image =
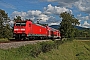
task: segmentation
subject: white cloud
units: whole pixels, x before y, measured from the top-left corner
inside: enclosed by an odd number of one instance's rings
[[[90,28],[90,23],[88,22],[90,19],[90,14],[86,16],[81,15],[83,14],[78,14],[80,15],[77,15],[77,17],[79,20],[79,22],[83,22],[84,20],[84,23],[79,25],[79,26],[87,28]]]
[[[86,17],[82,17],[82,19],[87,20],[89,20],[89,16],[84,16]]]
[[[16,17],[17,16],[21,16],[21,19],[25,20],[26,19],[30,19],[34,21],[35,21],[38,19],[42,19],[41,22],[46,22],[46,20],[49,20],[49,17],[41,12],[42,11],[36,10],[30,10],[26,12],[22,12],[14,11],[11,16],[12,16],[12,19]],[[35,19],[36,19],[36,20],[35,20]]]
[[[82,25],[84,26],[80,26],[86,28],[90,28],[90,27],[86,26]]]
[[[49,17],[48,16],[44,14],[40,14],[37,19],[43,19],[40,21],[45,22],[47,21],[45,20],[49,20]]]
[[[89,28],[90,28],[90,24],[86,21],[84,21],[84,25],[83,23],[82,27]]]
[[[81,17],[83,15],[80,14],[78,15],[77,16],[77,17]]]
[[[68,12],[72,13],[72,11],[64,7],[61,7],[53,6],[50,4],[46,7],[44,7],[44,13],[47,14],[53,14],[58,15],[63,12]]]
[[[77,15],[77,18],[81,20],[90,20],[90,14],[86,16],[82,16],[82,14],[78,14],[80,15]]]
[[[86,20],[83,25],[85,26],[89,26],[90,25]]]
[[[54,25],[59,25],[61,23],[58,22],[56,23],[50,23],[49,26]]]
[[[90,0],[80,0],[76,2],[75,1],[75,6],[78,7],[79,10],[87,13],[90,13],[90,6],[89,8],[90,4]]]
[[[21,16],[22,20],[23,19],[27,16],[26,12],[22,12],[14,11],[11,16],[12,16],[12,20],[14,18],[16,18],[16,16]]]
[[[79,10],[90,14],[90,0],[45,0],[43,1],[52,2],[57,2],[57,5],[61,7],[67,7],[72,8],[72,6],[76,6]]]
[[[72,5],[76,2],[80,0],[45,0],[43,1],[52,2],[57,2],[58,4],[58,6],[68,7],[72,7]]]
[[[44,7],[44,11],[43,12],[39,10],[30,10],[26,12],[20,11],[22,12],[15,11],[13,12],[11,16],[12,16],[12,19],[16,17],[17,16],[21,16],[22,19],[30,19],[34,21],[35,23],[37,19],[43,19],[39,22],[44,22],[48,23],[49,21],[49,23],[53,21],[56,20],[55,17],[51,16],[54,15],[58,15],[63,12],[67,11],[68,12],[72,12],[72,11],[64,7],[61,7],[53,6],[50,4],[46,7]],[[48,14],[49,14],[49,15],[48,16]],[[52,21],[51,21],[51,20],[52,20]]]
[[[15,18],[17,16],[21,16],[22,19],[33,19],[34,21],[35,17],[39,16],[42,12],[38,10],[31,10],[33,11],[30,10],[26,12],[20,11],[22,12],[14,11],[11,16],[13,17],[11,18]]]
[[[42,12],[38,10],[30,10],[26,13],[29,15],[35,16],[39,16]]]

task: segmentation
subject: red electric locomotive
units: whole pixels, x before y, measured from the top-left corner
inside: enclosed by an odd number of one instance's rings
[[[48,32],[48,37],[52,39],[61,39],[60,31],[58,30],[47,26]]]
[[[42,26],[38,24],[33,23],[31,20],[25,20],[27,21],[16,22],[14,25],[13,37],[16,39],[21,39],[19,40],[23,39],[21,40],[28,39],[41,39],[54,38],[61,38],[60,33],[60,31],[47,26]]]

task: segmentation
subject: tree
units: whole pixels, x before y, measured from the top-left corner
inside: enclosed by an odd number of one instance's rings
[[[22,21],[20,16],[16,16],[16,18],[14,18],[14,20],[15,22],[20,21]]]
[[[8,20],[9,20],[8,14],[3,10],[0,9],[0,38],[8,38],[11,37],[11,33],[13,32],[11,31],[10,26],[9,27]],[[8,28],[6,28],[8,26]],[[7,31],[8,33],[6,33]],[[9,31],[9,32],[8,31]],[[9,35],[9,36],[8,36]],[[8,36],[8,37],[7,36]]]
[[[75,33],[75,29],[74,26],[78,24],[79,26],[80,22],[79,24],[78,19],[75,18],[74,15],[71,14],[66,12],[64,12],[60,14],[60,16],[62,19],[61,23],[60,24],[60,29],[62,36],[66,37],[67,38],[73,38]]]
[[[11,38],[13,34],[12,33],[12,29],[10,29],[10,27],[7,23],[6,26],[3,28],[5,29],[4,32],[5,36],[4,34],[4,38],[8,38],[9,40],[10,36]]]

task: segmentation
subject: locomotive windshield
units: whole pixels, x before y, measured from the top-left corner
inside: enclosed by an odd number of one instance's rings
[[[17,21],[16,26],[26,26],[26,23],[24,22],[18,22]]]
[[[20,26],[20,23],[16,23],[16,26]]]
[[[21,26],[25,26],[27,24],[25,23],[21,23]]]

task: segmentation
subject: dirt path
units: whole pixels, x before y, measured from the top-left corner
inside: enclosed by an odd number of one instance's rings
[[[6,49],[13,48],[17,48],[21,46],[23,46],[29,44],[36,44],[37,42],[48,41],[50,40],[36,40],[34,41],[22,41],[14,42],[4,43],[0,43],[0,49]]]

